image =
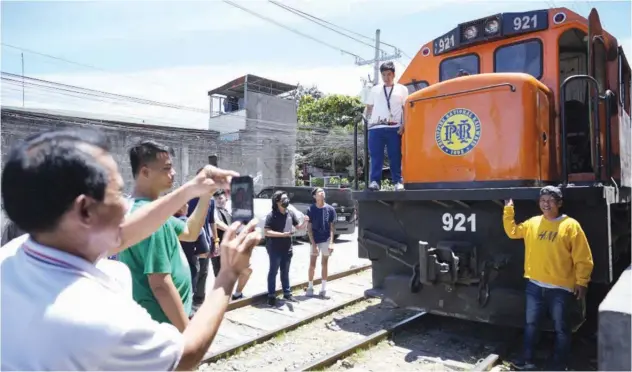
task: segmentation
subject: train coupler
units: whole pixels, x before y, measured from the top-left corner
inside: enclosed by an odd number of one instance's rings
[[[469,281],[477,281],[477,261],[476,248],[471,242],[457,241],[442,241],[438,242],[437,247],[430,247],[427,242],[419,241],[419,251],[420,283],[427,284],[443,283],[453,285],[459,282],[466,283]]]

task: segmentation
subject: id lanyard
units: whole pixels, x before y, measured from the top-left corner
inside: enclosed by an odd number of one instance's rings
[[[393,86],[388,94],[387,95],[386,89],[386,85],[383,86],[384,93],[386,100],[389,113],[389,117],[388,121],[391,122],[393,119],[391,109],[390,99],[392,94],[394,90],[394,84]]]

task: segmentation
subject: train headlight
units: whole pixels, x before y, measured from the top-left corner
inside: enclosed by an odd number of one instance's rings
[[[478,28],[477,30],[476,26],[469,26],[465,31],[464,33],[464,37],[468,40],[470,40],[476,37],[478,33]]]
[[[499,24],[498,20],[494,19],[487,22],[485,26],[485,34],[488,35],[492,35],[498,32],[499,30]]]

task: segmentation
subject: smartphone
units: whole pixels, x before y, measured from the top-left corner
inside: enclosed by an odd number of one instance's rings
[[[232,221],[239,221],[245,224],[249,223],[254,217],[254,212],[253,208],[254,200],[254,195],[253,178],[249,176],[241,176],[239,177],[233,177],[231,181],[231,199]]]

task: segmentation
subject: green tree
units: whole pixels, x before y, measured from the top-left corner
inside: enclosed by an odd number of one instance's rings
[[[359,158],[362,159],[363,153],[363,139],[361,119],[364,106],[358,97],[335,94],[318,97],[317,95],[305,94],[300,98],[297,115],[299,124],[298,147],[300,154],[304,156],[308,163],[317,167],[330,169],[336,172],[345,172],[353,162],[353,136],[354,126],[356,122],[360,123],[359,128],[358,142]]]
[[[361,119],[364,106],[358,97],[335,94],[336,95],[327,95],[321,98],[316,97],[312,95],[303,95],[300,100],[297,114],[299,124],[306,126],[316,126],[331,129],[340,127],[353,130],[353,125]]]

